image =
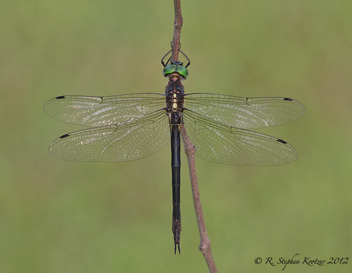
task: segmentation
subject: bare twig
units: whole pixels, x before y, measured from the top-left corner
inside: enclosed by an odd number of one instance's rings
[[[216,273],[217,271],[211,250],[209,237],[208,237],[205,225],[201,204],[198,184],[195,163],[195,154],[196,148],[190,141],[183,123],[181,126],[181,134],[184,144],[188,162],[190,176],[193,196],[194,204],[196,215],[200,236],[201,241],[199,247],[199,249],[202,253],[207,263],[210,273]]]
[[[174,30],[172,46],[172,56],[171,60],[174,61],[178,61],[178,57],[180,46],[180,41],[181,31],[183,23],[183,19],[181,11],[181,7],[180,0],[174,0],[175,17],[174,24]]]
[[[191,182],[194,204],[197,219],[201,242],[199,248],[203,255],[207,263],[210,273],[216,273],[217,271],[213,257],[211,251],[209,238],[207,234],[201,204],[197,179],[195,163],[195,153],[196,149],[194,145],[190,142],[185,128],[183,124],[181,126],[181,134],[185,147],[185,152],[187,156]],[[180,38],[183,21],[182,15],[181,11],[180,0],[174,0],[175,15],[174,28],[174,32],[172,45],[172,61],[178,61],[178,57],[180,46]]]

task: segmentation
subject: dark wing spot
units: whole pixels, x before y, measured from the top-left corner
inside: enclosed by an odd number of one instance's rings
[[[69,134],[66,134],[59,137],[61,139],[65,138],[69,136]]]
[[[277,139],[278,142],[285,144],[287,144],[287,142],[281,139]]]
[[[64,96],[60,96],[56,97],[56,99],[64,99],[66,97]]]
[[[293,99],[288,98],[284,98],[284,100],[291,101],[293,101]]]

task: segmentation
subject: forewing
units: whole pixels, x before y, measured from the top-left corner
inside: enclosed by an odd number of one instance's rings
[[[292,162],[297,159],[297,153],[293,147],[286,142],[277,138],[262,134],[232,127],[214,121],[188,110],[184,110],[184,122],[187,133],[191,141],[196,148],[196,155],[203,159],[217,163],[231,165],[248,165],[267,166],[280,165]]]
[[[153,112],[161,109],[166,106],[165,95],[150,93],[148,94],[129,94],[103,97],[91,96],[60,96],[52,99],[46,102],[43,109],[48,115],[60,121],[73,124],[78,124],[87,127],[96,127],[123,123],[121,122],[130,121],[141,118]]]
[[[59,158],[74,161],[93,161],[114,162],[136,160],[146,157],[158,151],[168,143],[170,138],[170,131],[167,117],[164,110],[162,110],[137,120],[119,125],[117,124],[87,129],[67,134],[60,137],[51,143],[49,147],[49,153]]]
[[[223,123],[233,127],[245,129],[256,129],[269,126],[285,124],[293,121],[304,115],[305,109],[303,105],[297,101],[287,98],[269,98],[249,98],[224,95],[200,93],[185,94],[185,100],[184,107],[200,114],[217,122]]]

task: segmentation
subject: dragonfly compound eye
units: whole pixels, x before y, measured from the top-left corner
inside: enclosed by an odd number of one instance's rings
[[[178,65],[177,68],[177,72],[186,79],[188,77],[189,73],[187,68],[181,65]]]
[[[187,68],[181,65],[181,63],[175,63],[171,64],[170,64],[164,67],[163,74],[165,77],[175,72],[179,73],[182,77],[186,79],[188,76],[189,75],[188,70]]]
[[[171,74],[176,71],[177,68],[176,65],[172,64],[168,64],[170,65],[165,66],[163,70],[163,75],[166,76],[170,74]]]

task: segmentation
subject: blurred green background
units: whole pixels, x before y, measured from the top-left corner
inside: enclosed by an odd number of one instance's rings
[[[161,57],[169,50],[173,32],[173,1],[156,0],[104,1],[61,0],[29,1],[3,1],[0,13],[0,125],[0,272],[207,272],[207,267],[198,249],[199,238],[185,156],[183,154],[182,185],[182,216],[181,255],[174,255],[171,227],[171,172],[169,147],[144,160],[116,164],[68,162],[50,156],[47,151],[49,143],[60,135],[82,128],[62,123],[48,117],[42,110],[43,104],[52,97],[63,95],[109,95],[140,92],[164,92],[166,81],[162,76]],[[352,0],[307,0],[284,1],[275,0],[231,1],[227,0],[209,1],[182,1],[184,22],[181,39],[183,51],[191,58],[190,76],[184,84],[186,92],[203,92],[247,96],[281,96],[294,98],[306,106],[306,114],[295,123],[259,131],[286,140],[297,149],[300,158],[292,164],[276,167],[238,167],[218,165],[198,159],[197,167],[203,210],[214,256],[219,272],[280,272],[283,266],[254,265],[255,257],[291,258],[296,252],[300,261],[306,256],[313,258],[351,257],[352,141],[351,103],[352,97]],[[351,272],[351,265],[327,265],[323,266],[287,265],[286,272]]]

